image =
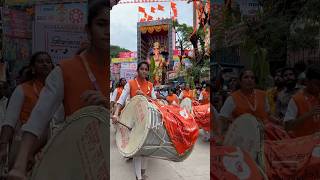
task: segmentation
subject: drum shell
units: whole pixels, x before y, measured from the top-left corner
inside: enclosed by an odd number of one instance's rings
[[[69,117],[67,119],[60,131],[53,137],[52,137],[43,150],[43,154],[40,160],[36,164],[32,172],[31,180],[40,180],[75,179],[79,180],[90,179],[100,179],[103,177],[108,177],[109,167],[109,160],[106,154],[109,153],[109,141],[108,126],[106,118],[108,114],[107,110],[104,108],[95,106],[92,106],[81,109]]]
[[[128,115],[130,110],[135,109],[139,100],[140,101],[147,102],[147,105],[145,105],[147,109],[146,116],[147,121],[144,128],[144,135],[139,145],[136,146],[135,149],[129,152],[122,148],[121,147],[121,134],[120,136],[121,130],[117,132],[117,145],[120,153],[125,157],[144,156],[162,159],[173,161],[182,161],[188,157],[192,150],[187,151],[184,155],[179,155],[174,146],[169,136],[168,135],[165,127],[162,120],[162,116],[156,106],[146,100],[146,98],[142,96],[135,96],[128,105],[125,107],[120,119],[121,122],[126,123],[126,118],[135,118]],[[123,126],[119,129],[126,129]]]

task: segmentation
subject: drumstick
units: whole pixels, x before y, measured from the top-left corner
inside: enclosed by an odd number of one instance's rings
[[[119,121],[116,123],[118,123],[123,126],[130,130],[131,131],[133,129],[124,124]]]

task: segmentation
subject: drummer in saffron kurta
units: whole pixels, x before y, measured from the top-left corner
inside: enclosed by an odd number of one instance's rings
[[[250,70],[246,70],[241,73],[239,78],[241,87],[240,89],[232,93],[226,100],[220,112],[219,123],[219,130],[223,131],[227,129],[229,124],[235,119],[243,114],[251,114],[255,116],[259,121],[264,122],[268,122],[269,117],[268,113],[270,108],[267,100],[266,93],[261,90],[255,89],[255,78],[254,73]]]
[[[117,102],[117,104],[116,109],[112,118],[113,122],[113,123],[117,123],[119,120],[119,112],[121,108],[125,105],[125,101],[129,95],[131,99],[132,98],[137,95],[143,95],[150,98],[155,99],[156,99],[156,95],[152,83],[146,80],[147,77],[149,73],[149,64],[146,62],[140,62],[138,65],[137,71],[137,76],[136,78],[129,81],[125,86],[121,96]],[[134,157],[134,163],[136,178],[137,180],[145,179],[145,173],[147,165],[147,162],[145,158],[138,156],[139,157]]]
[[[51,72],[46,80],[46,84],[40,94],[39,99],[27,123],[22,128],[24,131],[22,143],[13,168],[9,173],[9,179],[26,179],[26,164],[28,155],[34,143],[50,122],[50,118],[55,110],[58,108],[59,104],[63,102],[66,114],[67,117],[83,107],[93,105],[103,106],[109,108],[110,103],[107,99],[107,90],[108,86],[106,77],[108,77],[109,70],[107,66],[109,56],[108,52],[109,44],[109,19],[108,17],[110,8],[106,1],[98,0],[99,1],[89,2],[88,23],[86,29],[90,42],[90,46],[83,52],[79,55],[77,55],[70,59],[61,62],[60,65]]]
[[[115,104],[119,99],[126,84],[127,83],[125,78],[120,78],[119,83],[118,81],[117,87],[114,91],[113,93],[110,102],[111,100],[111,111],[112,109],[111,113],[113,113],[114,108],[115,109],[114,105],[115,107]]]
[[[306,73],[307,81],[307,86],[303,90],[296,93],[290,101],[288,107],[287,112],[284,119],[285,123],[286,129],[293,132],[294,136],[299,137],[314,134],[312,133],[320,132],[320,65],[314,65],[309,67]]]
[[[1,144],[0,146],[1,158],[8,155],[2,151],[6,149],[3,145],[8,144],[12,141],[14,136],[20,136],[20,129],[16,129],[27,122],[32,110],[37,102],[41,89],[43,88],[45,79],[54,67],[49,54],[45,52],[38,52],[31,56],[29,67],[28,65],[29,72],[26,75],[26,82],[22,83],[21,85],[17,86],[12,95],[8,106],[5,120],[2,125],[2,129],[0,139]],[[56,114],[60,120],[64,118],[63,109],[62,106]],[[43,140],[46,140],[48,133],[41,136]],[[37,152],[40,144],[34,150],[33,154]]]
[[[169,93],[167,97],[166,98],[166,99],[170,106],[171,105],[173,104],[174,105],[179,105],[179,99],[177,95],[175,94],[173,89],[171,87],[169,90]]]
[[[194,91],[190,89],[190,85],[188,84],[186,84],[185,89],[180,93],[179,98],[181,100],[186,99],[184,98],[188,98],[192,100],[194,99]]]
[[[202,104],[205,104],[210,103],[210,84],[208,83],[206,83],[206,85],[205,89],[201,91],[199,98],[199,102]]]

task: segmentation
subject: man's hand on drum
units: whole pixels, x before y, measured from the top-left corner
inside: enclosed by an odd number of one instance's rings
[[[8,175],[8,178],[6,179],[11,180],[27,180],[26,174],[25,172],[18,169],[13,168],[12,171],[11,169]]]
[[[88,105],[95,105],[107,107],[108,105],[107,98],[99,91],[90,90],[86,91],[82,94],[81,99]]]

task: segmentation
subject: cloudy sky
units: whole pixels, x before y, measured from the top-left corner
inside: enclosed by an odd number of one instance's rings
[[[170,2],[165,2],[167,3],[162,2],[162,3],[143,3],[137,4],[119,4],[113,7],[111,11],[111,15],[110,20],[111,28],[110,35],[111,41],[111,45],[117,45],[123,48],[128,49],[132,51],[136,51],[137,47],[137,23],[140,17],[142,17],[142,13],[138,13],[138,7],[140,6],[145,8],[148,14],[153,15],[150,11],[151,6],[156,7],[160,4],[166,8],[164,12],[159,11],[155,13],[155,18],[160,17],[170,17]],[[176,2],[178,11],[178,21],[181,23],[185,23],[191,26],[193,25],[192,19],[193,15],[192,10],[192,3],[189,4],[185,2]]]

